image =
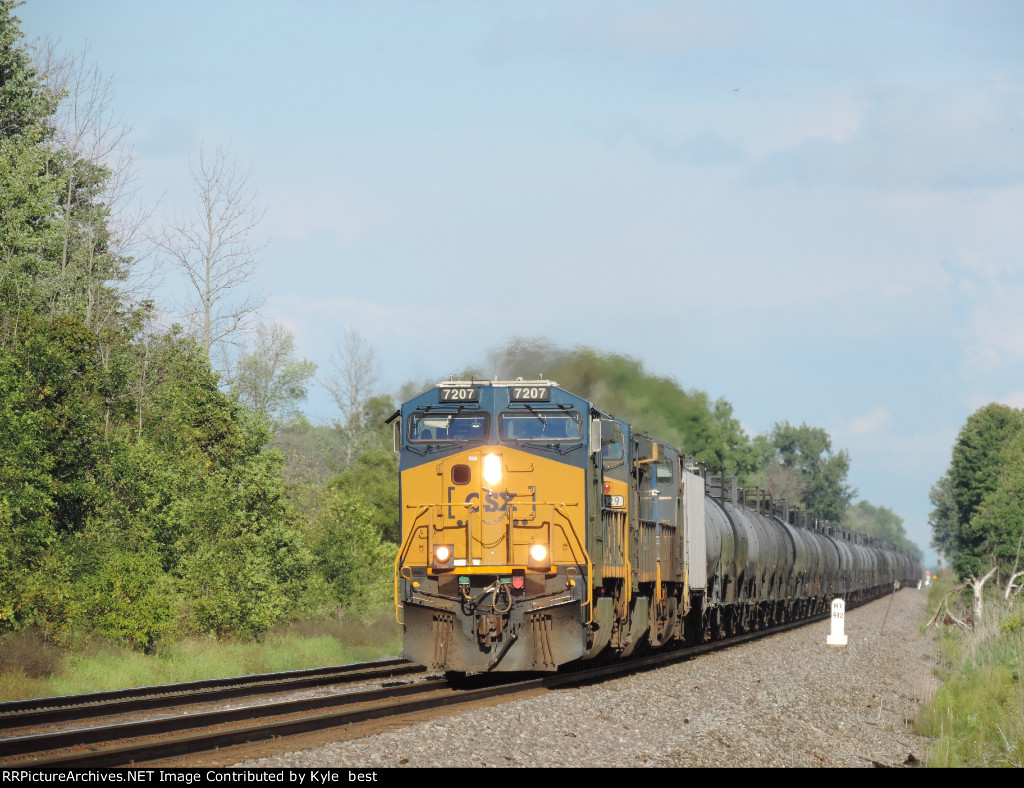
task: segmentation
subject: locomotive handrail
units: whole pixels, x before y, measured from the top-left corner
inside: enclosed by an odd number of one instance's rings
[[[401,603],[399,593],[399,585],[401,566],[402,562],[411,546],[412,539],[419,530],[427,527],[426,524],[415,525],[417,520],[431,508],[432,504],[420,506],[421,511],[414,518],[408,534],[396,556],[395,561],[394,584],[393,586],[396,609],[396,623],[403,624],[399,617],[399,611],[404,607]],[[413,504],[406,508],[416,508]],[[428,543],[429,541],[429,531],[428,533]]]
[[[588,617],[585,623],[590,624],[593,620],[593,598],[592,593],[593,565],[590,557],[586,550],[585,546],[580,540],[575,528],[570,527],[568,530],[571,534],[582,554],[587,571],[586,580],[586,599],[584,603],[588,612]],[[552,504],[553,511],[558,511],[571,526],[572,521],[567,512],[563,511],[562,508],[565,504]],[[565,534],[567,528],[561,523],[557,523],[558,527]],[[551,519],[553,527],[555,524],[553,515]],[[575,550],[573,554],[575,558]]]

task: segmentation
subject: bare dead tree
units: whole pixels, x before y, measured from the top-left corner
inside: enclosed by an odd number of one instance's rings
[[[1024,532],[1019,539],[1015,558],[1015,562],[1005,589],[1004,596],[1004,601],[1010,602],[1019,594],[1024,586],[1024,584],[1016,584],[1018,578],[1024,577],[1024,572],[1019,572],[1018,570],[1021,548],[1024,543]]]
[[[155,210],[144,206],[137,197],[135,158],[126,141],[132,128],[113,114],[114,80],[89,61],[88,43],[75,56],[61,52],[56,41],[46,40],[36,43],[36,59],[43,81],[62,98],[55,116],[51,145],[55,154],[65,157],[61,171],[62,246],[51,299],[52,312],[72,307],[81,308],[86,324],[98,331],[109,324],[122,304],[145,301],[155,287],[158,271],[151,263],[143,229]],[[93,209],[95,218],[77,202],[78,190],[90,187],[82,181],[89,176],[80,165],[85,162],[103,173]]]
[[[342,424],[347,435],[345,460],[347,466],[353,462],[361,446],[365,426],[362,422],[363,409],[377,380],[376,371],[376,357],[373,349],[357,329],[350,327],[342,343],[337,346],[332,354],[332,362],[335,373],[323,383],[332,396],[342,415]]]
[[[973,610],[976,621],[980,621],[983,609],[983,598],[982,593],[984,584],[997,572],[997,567],[993,567],[981,578],[971,577],[967,580],[967,584],[972,588],[974,594],[973,603]]]
[[[201,149],[198,162],[190,161],[190,169],[197,201],[194,212],[183,216],[177,215],[154,241],[187,280],[188,292],[182,311],[210,360],[217,355],[223,376],[222,384],[230,383],[228,355],[231,347],[238,347],[265,300],[265,296],[246,289],[256,273],[259,252],[266,246],[266,242],[252,242],[250,238],[265,213],[265,209],[257,205],[254,192],[249,185],[251,169],[243,170],[234,162],[228,149],[218,146],[211,156]]]
[[[1004,594],[1004,600],[1008,602],[1014,601],[1024,588],[1024,584],[1018,583],[1017,580],[1024,577],[1024,572],[1015,572],[1010,578],[1007,584]]]
[[[984,608],[983,601],[983,586],[997,573],[997,567],[993,566],[982,578],[972,576],[946,594],[940,602],[934,614],[927,624],[926,628],[941,622],[940,614],[944,611],[947,617],[963,629],[968,629],[970,625],[959,619],[950,611],[948,601],[955,594],[968,587],[972,589],[973,594],[972,613],[975,626],[981,620]],[[1024,575],[1024,572],[1014,574],[1010,581],[1012,585],[1015,577]],[[1009,598],[1010,585],[1008,585],[1006,597]]]

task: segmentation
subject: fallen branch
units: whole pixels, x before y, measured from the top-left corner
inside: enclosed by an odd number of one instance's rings
[[[926,629],[938,623],[943,623],[938,619],[944,607],[948,616],[955,622],[966,628],[966,624],[960,621],[949,611],[948,602],[950,597],[966,588],[967,584],[963,583],[951,590],[943,597],[936,609],[934,614],[926,626]]]

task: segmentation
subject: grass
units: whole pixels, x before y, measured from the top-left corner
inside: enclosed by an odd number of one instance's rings
[[[367,661],[401,654],[401,632],[393,619],[384,619],[369,625],[346,621],[342,627],[335,621],[298,622],[267,633],[257,641],[219,641],[213,638],[175,642],[167,645],[152,656],[106,643],[92,642],[73,652],[62,653],[33,632],[21,632],[0,642],[0,700],[93,692],[103,690],[307,668]]]
[[[1024,762],[1024,616],[1019,599],[1015,607],[1008,608],[1002,601],[1001,594],[986,595],[985,612],[972,631],[965,632],[953,627],[946,627],[938,635],[944,663],[941,675],[944,684],[918,716],[915,727],[919,733],[936,739],[928,765],[936,767],[1021,767]],[[934,610],[942,596],[954,586],[950,579],[933,587],[930,601]]]

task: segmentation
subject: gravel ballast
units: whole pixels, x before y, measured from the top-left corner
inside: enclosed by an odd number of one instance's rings
[[[547,691],[535,697],[457,713],[363,738],[237,764],[246,767],[577,767],[856,767],[916,765],[927,760],[932,742],[913,732],[913,718],[937,688],[938,652],[931,635],[919,633],[926,616],[926,591],[909,589],[846,612],[846,648],[827,647],[830,622],[818,623],[673,665],[585,687]]]

